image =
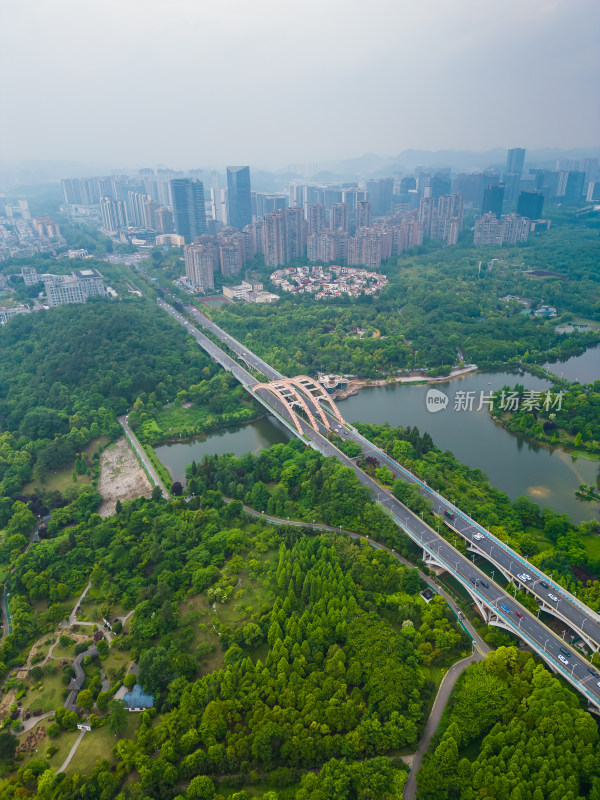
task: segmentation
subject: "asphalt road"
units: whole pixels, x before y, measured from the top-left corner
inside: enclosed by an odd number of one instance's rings
[[[416,800],[416,776],[420,768],[421,762],[429,746],[432,737],[437,730],[444,711],[456,682],[464,670],[477,661],[481,661],[485,657],[475,651],[472,655],[452,665],[445,674],[440,685],[422,737],[412,760],[410,771],[404,787],[402,796],[403,800]]]
[[[536,651],[547,662],[551,669],[561,675],[580,691],[592,706],[600,709],[600,675],[574,650],[498,586],[451,545],[339,450],[322,434],[315,431],[303,418],[299,417],[304,437],[316,449],[326,456],[334,457],[354,471],[359,481],[402,530],[436,558],[438,562],[465,585],[473,596],[495,612],[500,622]],[[202,347],[219,363],[234,374],[249,389],[259,382],[218,347],[164,301],[159,301],[160,305],[191,332]],[[338,432],[346,438],[361,442],[365,455],[371,453],[379,459],[385,454],[354,431],[338,424]],[[284,419],[288,411],[277,397],[263,389],[253,394]],[[254,365],[260,362],[257,356],[252,362],[253,354],[211,323],[204,326],[217,336],[225,336],[225,343],[234,351],[239,346],[250,363]]]

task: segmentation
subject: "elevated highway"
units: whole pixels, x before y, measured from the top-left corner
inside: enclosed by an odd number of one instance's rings
[[[426,564],[446,570],[468,590],[485,622],[512,631],[544,660],[553,671],[560,674],[585,697],[592,712],[600,713],[600,676],[581,656],[548,628],[534,615],[514,601],[511,595],[497,585],[448,542],[330,442],[321,430],[313,428],[302,416],[298,416],[300,432],[290,418],[289,405],[275,394],[257,388],[262,383],[204,334],[164,301],[159,301],[160,305],[188,330],[211,357],[229,371],[272,413],[294,434],[327,457],[334,457],[354,471],[361,484],[368,489],[378,504],[410,538],[422,548]],[[439,511],[450,509],[454,516],[452,527],[481,550],[481,540],[473,540],[471,533],[480,532],[477,524],[407,471],[349,426],[339,424],[336,419],[335,431],[345,438],[359,442],[364,453],[385,461],[393,472],[421,485],[422,490],[432,492]],[[236,346],[241,348],[240,356],[254,369],[266,376],[260,367],[265,363],[198,312],[194,312],[194,319],[203,318],[202,327],[218,338],[236,353]],[[506,544],[503,548],[491,543],[491,535],[487,532],[482,536],[490,538],[490,547],[495,546],[510,558]],[[282,376],[270,367],[273,380],[280,380]],[[500,556],[494,551],[486,552],[492,560]],[[305,402],[318,402],[305,395]],[[534,578],[530,567],[528,573]]]

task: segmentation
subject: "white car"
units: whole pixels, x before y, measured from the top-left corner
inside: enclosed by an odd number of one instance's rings
[[[559,653],[558,658],[563,664],[568,665],[569,663],[569,662],[565,656]]]
[[[557,602],[558,602],[558,597],[553,594],[549,593],[548,596],[552,601]]]
[[[522,575],[523,579],[527,581],[531,581],[532,579],[530,575],[526,573],[522,573]]]
[[[477,533],[472,537],[476,540],[480,540],[484,538],[484,537],[481,533]]]

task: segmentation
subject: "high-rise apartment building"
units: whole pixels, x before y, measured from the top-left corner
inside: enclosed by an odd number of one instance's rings
[[[127,227],[127,217],[125,205],[123,201],[113,199],[112,197],[104,196],[100,198],[100,208],[102,220],[102,230],[109,235],[114,235],[122,228]]]
[[[292,208],[284,211],[286,234],[286,261],[303,257],[305,250],[305,223],[303,210],[299,208]]]
[[[335,231],[339,230],[348,231],[348,207],[346,203],[333,203],[330,214],[330,230]]]
[[[262,233],[263,235],[263,251],[266,266],[276,267],[286,263],[286,237],[285,212],[272,212],[264,216]]]
[[[246,259],[244,234],[237,232],[226,235],[219,234],[219,255],[221,272],[224,277],[231,277],[240,273],[244,264]]]
[[[170,181],[175,232],[182,236],[187,244],[191,243],[198,237],[206,233],[206,218],[203,182],[196,179],[177,178]]]
[[[252,223],[251,187],[250,178],[250,170],[248,166],[233,166],[227,168],[227,192],[228,214],[228,224],[240,231],[247,225]]]
[[[474,246],[502,246],[506,244],[514,244],[527,241],[531,224],[530,220],[515,214],[509,214],[501,218],[492,213],[486,213],[476,220],[474,234]]]
[[[371,221],[371,203],[368,201],[357,201],[356,206],[356,229],[358,230],[364,227],[370,227]]]
[[[309,205],[307,209],[307,213],[308,235],[319,234],[327,228],[326,219],[326,213],[324,205],[316,204],[318,205]]]
[[[186,275],[188,281],[195,290],[205,291],[214,289],[214,273],[218,267],[219,259],[219,250],[216,244],[212,241],[207,241],[203,243],[188,245],[184,246],[184,256]]]

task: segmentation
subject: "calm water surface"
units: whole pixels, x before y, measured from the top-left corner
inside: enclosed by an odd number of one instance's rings
[[[512,500],[523,494],[542,505],[547,505],[579,522],[600,515],[599,506],[578,499],[574,493],[581,483],[595,484],[599,466],[598,462],[573,458],[562,450],[548,448],[506,431],[491,419],[485,407],[477,411],[480,395],[519,382],[529,389],[541,391],[548,388],[547,382],[527,374],[520,376],[503,372],[470,374],[460,379],[435,384],[435,388],[447,394],[449,401],[445,409],[436,413],[428,412],[425,397],[430,386],[402,385],[366,388],[357,395],[339,403],[342,415],[350,422],[389,423],[394,426],[415,426],[422,432],[429,431],[437,447],[452,452],[456,458],[471,467],[482,469],[493,485],[507,493]],[[266,417],[255,422],[217,432],[205,438],[156,447],[157,455],[175,480],[185,480],[185,467],[193,460],[200,461],[205,454],[232,453],[237,456],[258,451],[289,439],[290,433],[273,417]],[[454,410],[456,392],[473,392],[473,411]]]
[[[205,455],[221,455],[229,453],[239,457],[249,452],[255,453],[279,443],[287,442],[291,435],[283,425],[271,415],[250,423],[229,427],[215,432],[205,437],[199,437],[179,443],[167,444],[154,448],[159,460],[165,465],[174,481],[185,482],[185,467],[194,460],[199,463]]]
[[[577,381],[581,383],[588,383],[600,379],[600,344],[593,347],[589,348],[581,355],[572,357],[566,360],[543,364],[546,369],[572,382]]]

